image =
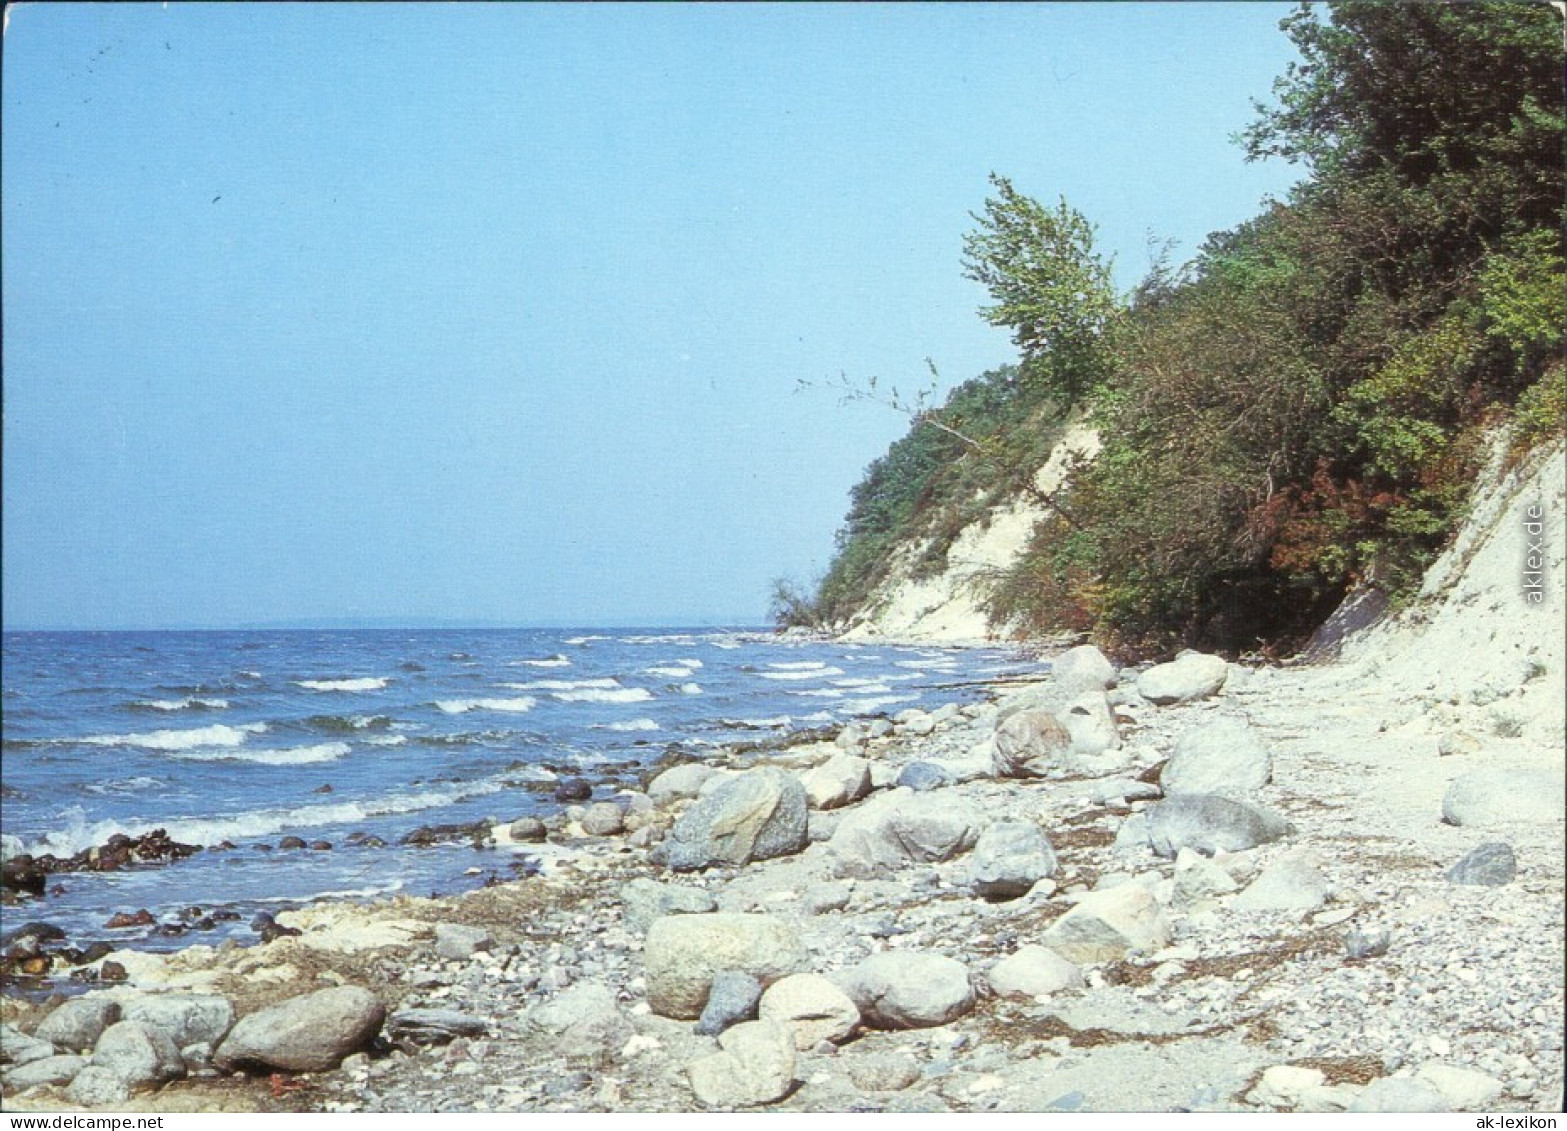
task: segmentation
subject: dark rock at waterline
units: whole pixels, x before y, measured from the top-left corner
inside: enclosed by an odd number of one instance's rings
[[[278,843],[279,850],[290,851],[303,849],[307,846],[305,841],[301,838],[297,836],[285,836]]]
[[[566,803],[583,801],[591,799],[593,791],[591,784],[584,780],[580,779],[568,779],[559,783],[553,791],[554,798],[557,802]]]
[[[454,824],[422,826],[405,835],[401,840],[401,844],[422,847],[445,843],[482,840],[489,837],[493,826],[489,820],[483,819],[474,822]]]
[[[281,925],[276,923],[272,923],[258,930],[263,943],[270,943],[279,938],[292,937],[298,937],[303,933],[300,929]]]
[[[123,929],[154,926],[156,921],[151,912],[145,908],[133,913],[117,913],[104,923],[104,929]]]
[[[26,939],[32,939],[39,943],[64,940],[67,936],[63,929],[49,923],[36,921],[27,923],[0,936],[0,946],[8,946]]]
[[[17,854],[0,865],[0,886],[10,890],[41,896],[45,893],[48,873],[42,865],[28,854]]]
[[[313,793],[320,794],[328,794],[334,792],[333,786],[328,783],[321,786],[312,791]]]
[[[359,843],[360,847],[376,848],[385,847],[386,843],[381,837],[370,835],[362,838]]]
[[[121,963],[111,960],[106,960],[101,965],[98,972],[100,980],[106,982],[123,982],[129,977],[125,968]]]
[[[0,886],[44,894],[44,876],[53,873],[88,871],[106,872],[141,864],[165,863],[188,857],[200,851],[202,847],[174,841],[163,828],[136,837],[116,833],[102,845],[83,850],[68,858],[45,855],[35,858],[25,854],[17,855],[0,867]]]

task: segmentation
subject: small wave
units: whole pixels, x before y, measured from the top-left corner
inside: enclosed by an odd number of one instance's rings
[[[819,670],[829,666],[821,661],[797,661],[795,662],[784,662],[768,663],[767,667],[775,670],[790,671]]]
[[[762,679],[777,681],[793,681],[813,679],[844,674],[840,668],[822,666],[818,667],[771,671],[758,673]]]
[[[540,668],[557,668],[570,666],[572,661],[564,655],[558,654],[545,658],[525,659],[510,661],[508,666],[524,666]]]
[[[917,700],[917,695],[894,695],[883,696],[844,701],[841,705],[841,710],[852,715],[864,715],[876,713],[891,705]]]
[[[568,680],[549,679],[518,683],[500,683],[501,687],[517,690],[532,690],[565,691],[595,688],[620,688],[620,683],[615,678],[596,678],[598,679]]]
[[[656,721],[648,718],[638,718],[638,719],[602,724],[593,724],[593,729],[598,729],[619,732],[650,732],[662,729]]]
[[[643,688],[622,688],[612,689],[589,689],[557,691],[552,694],[553,699],[563,702],[618,703],[643,702],[655,698],[651,692]]]
[[[604,641],[611,640],[612,637],[601,635],[584,635],[566,639],[564,643],[571,646],[585,646],[596,641]]]
[[[508,699],[490,698],[436,701],[435,707],[448,714],[459,714],[477,710],[484,710],[500,712],[519,713],[530,711],[536,704],[536,698],[524,696]]]
[[[243,744],[249,735],[266,732],[266,723],[254,723],[238,726],[216,725],[188,730],[166,730],[137,734],[92,736],[80,740],[83,744],[105,746],[133,746],[162,751],[179,751],[205,747],[235,747]]]
[[[373,735],[364,739],[365,744],[380,746],[401,746],[407,744],[408,738],[405,734],[393,734],[391,735]]]
[[[306,747],[247,751],[213,749],[186,751],[177,756],[185,760],[209,762],[244,762],[266,765],[282,766],[311,764],[334,761],[350,753],[350,744],[342,742],[333,742]]]
[[[86,784],[81,787],[84,791],[102,796],[133,794],[160,787],[164,784],[160,779],[143,776]]]
[[[704,694],[703,688],[698,684],[694,682],[685,682],[674,687],[674,690],[681,694],[690,695],[699,695]]]
[[[308,690],[322,692],[364,692],[384,689],[390,681],[385,677],[365,677],[327,680],[294,680],[295,685]]]
[[[663,678],[676,679],[683,679],[693,675],[695,669],[689,666],[654,666],[643,669],[645,674]]]
[[[726,729],[759,730],[784,728],[792,725],[793,720],[791,716],[784,715],[767,718],[740,719],[724,718],[715,721],[718,726]]]
[[[818,688],[812,689],[793,690],[787,693],[795,696],[834,699],[846,698],[850,694],[849,690],[831,688]]]
[[[229,701],[223,699],[192,697],[175,700],[156,700],[134,701],[126,705],[129,709],[139,711],[173,712],[183,710],[223,710],[230,706]]]

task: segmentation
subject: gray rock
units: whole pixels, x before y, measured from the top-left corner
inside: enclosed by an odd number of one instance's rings
[[[1160,776],[1160,785],[1165,795],[1210,794],[1241,798],[1255,792],[1271,780],[1271,756],[1251,729],[1241,722],[1221,720],[1185,731],[1176,742],[1172,753]]]
[[[820,914],[843,910],[848,904],[853,893],[846,883],[838,881],[825,881],[810,886],[804,892],[801,899],[802,905],[810,914]]]
[[[547,1035],[552,1052],[576,1064],[604,1066],[614,1062],[635,1031],[618,1006],[614,991],[602,984],[583,982],[572,986],[529,1012],[526,1019],[530,1027]]]
[[[738,1024],[719,1036],[720,1051],[692,1062],[686,1070],[696,1098],[707,1107],[729,1109],[771,1103],[786,1096],[795,1085],[796,1051],[790,1033],[774,1022],[759,1021]]]
[[[913,862],[932,863],[948,860],[973,848],[984,820],[978,810],[965,800],[934,794],[917,794],[901,788],[876,797],[843,817],[827,848],[838,876],[871,878],[891,872]]]
[[[89,995],[68,1000],[57,1007],[35,1027],[34,1037],[66,1051],[80,1052],[94,1048],[102,1034],[112,1025],[121,1019],[122,1011],[119,1002],[99,995]]]
[[[535,817],[523,817],[513,822],[508,828],[508,834],[513,841],[524,843],[540,843],[546,841],[548,834],[548,828],[543,821]]]
[[[74,1103],[88,1108],[105,1107],[118,1107],[130,1099],[131,1086],[115,1072],[109,1068],[89,1064],[78,1072],[66,1090],[66,1097]]]
[[[1318,1069],[1287,1065],[1276,1065],[1266,1069],[1258,1083],[1246,1097],[1248,1103],[1285,1110],[1295,1109],[1308,1090],[1323,1087],[1326,1079],[1324,1073]]]
[[[1093,803],[1102,805],[1139,800],[1155,799],[1161,796],[1161,789],[1153,784],[1135,779],[1123,778],[1113,778],[1094,783],[1090,791],[1090,799]]]
[[[1221,657],[1196,653],[1188,653],[1169,663],[1154,666],[1140,675],[1137,680],[1137,689],[1144,698],[1158,706],[1187,702],[1212,696],[1222,688],[1228,673],[1228,665]]]
[[[716,1036],[737,1023],[756,1019],[763,991],[760,981],[751,975],[741,971],[724,971],[713,977],[708,998],[700,1016],[695,1031],[704,1036]]]
[[[996,964],[989,972],[988,981],[992,992],[1003,998],[1038,998],[1065,991],[1083,988],[1085,981],[1080,967],[1049,948],[1030,944],[1022,947]]]
[[[1487,842],[1476,847],[1459,860],[1445,875],[1448,881],[1459,884],[1498,887],[1510,883],[1516,876],[1517,869],[1515,855],[1510,845],[1504,842]]]
[[[1075,682],[1095,685],[1102,689],[1114,687],[1117,681],[1116,671],[1111,663],[1098,648],[1091,645],[1082,645],[1070,649],[1055,658],[1052,663],[1052,674],[1055,679],[1064,683]]]
[[[952,784],[953,780],[945,768],[934,763],[923,761],[914,761],[903,766],[894,781],[894,786],[907,788],[916,792],[925,792]]]
[[[1002,722],[996,731],[993,748],[993,764],[996,775],[1005,778],[1045,777],[1064,773],[1072,763],[1073,738],[1069,731],[1053,714],[1043,710],[1033,709],[1017,712]]]
[[[855,1057],[848,1062],[848,1072],[854,1086],[865,1092],[892,1092],[907,1089],[918,1081],[921,1075],[920,1065],[912,1056],[902,1052],[883,1052]]]
[[[934,733],[937,721],[924,711],[916,709],[911,709],[900,713],[897,717],[897,722],[903,733],[917,737],[924,737]]]
[[[1219,850],[1238,852],[1280,839],[1294,830],[1289,822],[1276,814],[1248,804],[1212,794],[1187,794],[1158,801],[1143,813],[1149,843],[1160,856],[1173,857],[1184,846],[1209,856]]]
[[[1444,797],[1442,809],[1444,820],[1451,824],[1466,827],[1489,827],[1518,822],[1548,823],[1562,820],[1563,779],[1560,773],[1541,771],[1492,768],[1473,771],[1461,776],[1451,783]]]
[[[1479,1071],[1429,1061],[1415,1072],[1416,1079],[1431,1086],[1441,1095],[1452,1111],[1483,1111],[1492,1107],[1502,1094],[1504,1086],[1500,1080]]]
[[[724,783],[685,812],[676,823],[663,847],[667,865],[676,871],[694,870],[717,864],[737,865],[798,853],[808,845],[806,793],[798,778],[772,766],[745,772]]]
[[[489,1023],[482,1018],[454,1010],[437,1008],[405,1008],[394,1012],[387,1021],[387,1033],[392,1042],[426,1046],[445,1044],[459,1037],[468,1038],[484,1037],[489,1029]]]
[[[88,1062],[85,1058],[72,1054],[46,1056],[8,1069],[3,1073],[3,1081],[7,1091],[16,1092],[39,1086],[60,1086],[70,1083]]]
[[[655,776],[648,785],[647,794],[656,804],[665,805],[678,800],[696,797],[705,783],[717,773],[714,767],[698,763],[685,763],[671,767]]]
[[[839,808],[859,800],[871,792],[872,785],[869,762],[863,758],[848,754],[839,754],[802,775],[800,779],[811,809],[828,810]]]
[[[1057,707],[1054,714],[1070,735],[1073,753],[1080,756],[1094,756],[1118,748],[1122,744],[1110,702],[1101,688],[1078,689]],[[1078,766],[1085,764],[1079,758],[1072,763]]]
[[[622,833],[625,827],[624,812],[615,801],[600,801],[587,806],[581,818],[580,823],[584,833],[590,836],[613,836]]]
[[[216,1046],[232,1027],[235,1017],[234,1008],[227,998],[215,994],[165,993],[140,996],[124,1003],[122,1015],[125,1020],[144,1022],[166,1032],[179,1049],[199,1042]]]
[[[1391,933],[1387,927],[1352,928],[1345,936],[1345,948],[1346,958],[1360,960],[1380,956],[1387,953],[1391,940]]]
[[[827,811],[813,810],[808,814],[807,827],[808,840],[812,845],[828,842],[837,830],[841,815],[840,811]]]
[[[120,1021],[107,1028],[97,1042],[90,1063],[94,1066],[111,1070],[132,1089],[158,1085],[184,1077],[186,1070],[178,1048],[166,1033],[155,1027],[137,1021]]]
[[[1175,874],[1170,899],[1171,905],[1179,907],[1190,907],[1210,898],[1232,894],[1238,889],[1238,885],[1230,873],[1210,859],[1202,856],[1190,849],[1182,849],[1176,856]]]
[[[762,995],[759,1006],[760,1020],[776,1022],[792,1033],[796,1048],[801,1051],[810,1051],[825,1042],[840,1044],[848,1040],[860,1026],[860,1013],[854,1002],[841,988],[825,977],[811,972],[787,976],[775,983]]]
[[[1027,894],[1038,881],[1054,875],[1058,865],[1053,849],[1043,832],[1033,823],[1018,821],[1004,821],[988,826],[977,839],[971,859],[973,886],[977,895],[990,900],[1014,899]]]
[[[894,730],[892,723],[884,718],[869,719],[865,724],[867,739],[877,739],[889,737],[893,734]]]
[[[1231,906],[1242,910],[1281,911],[1313,910],[1323,905],[1332,893],[1332,886],[1321,871],[1321,858],[1310,849],[1292,853],[1266,869],[1232,901]]]
[[[1385,1077],[1373,1081],[1364,1088],[1347,1109],[1354,1113],[1438,1113],[1450,1111],[1449,1105],[1438,1090],[1424,1081],[1409,1078]]]
[[[12,1065],[21,1065],[56,1055],[56,1047],[49,1041],[30,1036],[11,1025],[2,1025],[0,1029],[0,1061]]]
[[[1169,925],[1154,895],[1142,884],[1130,883],[1084,895],[1073,908],[1053,923],[1040,940],[1069,961],[1081,963],[1117,961],[1133,951],[1151,954],[1169,943]]]
[[[624,908],[621,919],[627,929],[636,934],[645,933],[654,920],[667,915],[708,913],[717,909],[717,903],[713,895],[705,890],[661,883],[645,878],[639,878],[625,885],[620,893]]]
[[[732,970],[748,973],[765,985],[805,968],[806,954],[795,928],[779,918],[763,915],[715,913],[703,915],[673,915],[656,920],[649,930],[644,950],[648,1002],[655,1014],[691,1021],[699,1017],[707,1001],[712,981],[719,973]]]
[[[976,1000],[968,970],[961,962],[939,955],[913,951],[884,951],[874,954],[838,977],[839,984],[858,1008],[865,1025],[879,1029],[907,1029],[932,1027],[946,1024],[971,1011]]]
[[[434,946],[436,953],[444,958],[461,961],[471,958],[477,951],[489,949],[493,944],[493,938],[487,930],[469,925],[443,922],[436,924]]]
[[[298,996],[242,1017],[215,1051],[214,1064],[225,1072],[256,1067],[293,1072],[317,1072],[334,1068],[347,1056],[366,1046],[380,1030],[387,1012],[379,997],[361,987],[346,984]]]
[[[850,723],[841,728],[835,740],[835,745],[844,750],[855,751],[863,748],[867,740],[868,735],[864,726],[858,723]]]

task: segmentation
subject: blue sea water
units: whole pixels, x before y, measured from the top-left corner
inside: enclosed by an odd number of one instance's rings
[[[601,799],[632,786],[673,746],[688,752],[973,697],[963,682],[1035,670],[1044,665],[1010,652],[805,642],[754,631],[415,630],[91,633],[6,633],[3,648],[3,795],[0,826],[5,851],[67,856],[122,831],[134,835],[160,828],[187,844],[236,846],[169,864],[116,872],[57,874],[58,893],[3,910],[7,927],[38,918],[65,927],[73,939],[109,937],[125,945],[163,946],[217,941],[225,930],[243,934],[250,916],[322,898],[453,892],[515,874],[516,856],[461,844],[416,849],[397,842],[416,827],[554,811],[553,784],[562,777],[586,777]],[[137,931],[103,931],[111,914],[145,908],[163,920],[192,905],[240,912],[242,924],[176,943]],[[332,851],[276,851],[280,837],[331,841]],[[379,836],[387,847],[362,847],[347,839],[354,833]]]

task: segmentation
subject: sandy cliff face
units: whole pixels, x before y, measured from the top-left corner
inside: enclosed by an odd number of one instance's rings
[[[843,636],[850,640],[894,639],[938,643],[968,643],[994,639],[1000,634],[989,625],[983,608],[989,585],[1024,552],[1035,524],[1045,514],[1042,503],[1024,494],[964,530],[949,551],[947,570],[933,577],[916,579],[913,567],[925,550],[925,543],[905,547],[898,551],[889,577]],[[1047,495],[1059,489],[1076,461],[1092,458],[1099,448],[1098,433],[1082,424],[1070,427],[1035,476],[1036,486]]]

